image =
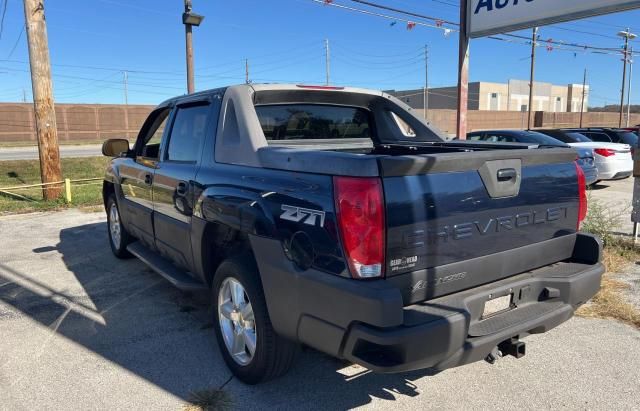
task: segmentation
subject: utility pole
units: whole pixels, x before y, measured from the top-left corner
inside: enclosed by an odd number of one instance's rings
[[[129,136],[129,123],[128,100],[128,72],[125,70],[123,73],[124,99],[125,104],[124,113],[125,130],[125,135],[128,140]]]
[[[249,64],[248,59],[245,59],[245,83],[248,84],[250,83],[249,76]]]
[[[423,97],[424,109],[424,117],[427,121],[428,119],[429,102],[428,79],[428,47],[429,46],[425,45],[425,51],[424,49],[425,57],[425,81]]]
[[[627,28],[626,31],[622,31],[618,33],[618,36],[623,37],[625,40],[623,51],[623,70],[622,83],[620,103],[619,122],[619,127],[622,127],[623,120],[624,106],[624,101],[626,85],[626,73],[628,57],[629,44],[629,40],[637,37],[635,34],[631,33],[629,28]]]
[[[581,106],[579,127],[582,128],[583,126],[583,119],[585,102],[586,94],[587,71],[585,67],[584,72],[583,80],[582,93]]]
[[[125,69],[125,71],[123,71],[123,80],[124,92],[124,96],[125,106],[128,106],[128,73]]]
[[[629,56],[630,54],[629,63],[630,66],[629,71],[629,78],[627,92],[627,112],[626,127],[630,127],[630,118],[631,94],[632,88],[633,66],[633,46],[632,48],[631,46]]]
[[[41,176],[41,182],[45,184],[62,181],[62,177],[57,132],[57,128],[52,89],[50,62],[44,7],[44,0],[24,0],[25,23],[27,34],[35,118],[39,153]],[[43,199],[52,200],[58,198],[61,192],[61,185],[48,185],[43,187]]]
[[[528,118],[527,129],[530,130],[531,128],[532,115],[532,111],[534,92],[535,70],[535,62],[537,41],[538,27],[533,27],[532,38],[531,62],[530,75],[530,90],[529,95]]]
[[[461,140],[466,140],[467,128],[468,94],[469,44],[469,37],[467,31],[468,22],[467,21],[467,12],[468,0],[460,0],[460,22],[459,45],[458,83],[458,96],[457,119],[456,135]]]
[[[193,52],[192,35],[192,26],[199,26],[204,18],[204,16],[196,14],[192,12],[192,0],[184,0],[184,8],[185,10],[182,16],[183,23],[185,26],[186,54],[187,80],[187,89],[189,95],[195,91]]]
[[[23,95],[23,103],[26,103],[27,101],[26,96],[26,92],[25,88],[22,89]]]
[[[330,54],[329,43],[329,39],[325,39],[325,55],[326,75],[326,85],[330,85]]]

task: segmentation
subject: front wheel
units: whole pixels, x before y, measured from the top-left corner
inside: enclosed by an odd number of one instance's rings
[[[113,253],[117,258],[123,259],[133,257],[126,248],[133,240],[130,234],[125,229],[121,219],[119,209],[114,195],[113,194],[108,198],[107,205],[107,218],[109,238],[110,245]]]
[[[298,345],[285,339],[276,334],[271,324],[258,272],[251,256],[244,256],[229,259],[223,262],[215,273],[212,290],[214,326],[218,344],[226,364],[236,377],[247,384],[255,384],[281,376],[289,370],[295,359],[298,349]]]

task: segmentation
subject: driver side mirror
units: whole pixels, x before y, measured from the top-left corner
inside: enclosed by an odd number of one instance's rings
[[[125,139],[108,139],[103,143],[102,148],[102,155],[109,157],[119,157],[123,153],[127,153],[130,149],[129,145],[129,141]]]

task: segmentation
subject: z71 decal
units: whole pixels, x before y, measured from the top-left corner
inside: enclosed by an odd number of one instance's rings
[[[281,219],[289,221],[297,222],[301,222],[301,221],[305,224],[313,226],[317,225],[319,219],[319,226],[322,227],[324,226],[325,216],[325,212],[323,211],[309,209],[291,206],[282,204],[281,208],[283,212],[280,217]]]

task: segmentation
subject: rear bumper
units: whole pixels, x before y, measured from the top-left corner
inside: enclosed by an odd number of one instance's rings
[[[593,296],[599,288],[603,269],[601,265],[589,266],[569,264],[556,267],[564,272],[545,269],[538,273],[528,273],[469,291],[405,308],[403,326],[393,329],[379,329],[363,324],[355,324],[346,335],[343,353],[345,358],[378,372],[398,372],[425,368],[446,369],[482,360],[500,343],[513,337],[522,338],[528,335],[546,332],[571,318],[575,309]],[[484,303],[490,296],[495,297],[512,294],[517,309],[480,321]]]
[[[477,361],[484,358],[500,343],[513,337],[521,338],[531,334],[546,332],[570,318],[576,308],[587,301],[598,291],[604,269],[600,261],[601,245],[595,237],[579,234],[573,257],[569,260],[524,273],[502,280],[419,304],[403,307],[400,291],[384,280],[364,282],[346,279],[311,270],[297,271],[285,257],[279,242],[255,237],[251,238],[262,279],[271,321],[278,333],[337,357],[343,358],[378,372],[399,372],[425,368],[445,369]],[[481,321],[485,301],[504,295],[512,295],[512,301],[516,308]]]
[[[629,159],[625,158],[621,160],[612,160],[596,161],[596,166],[598,170],[598,178],[601,180],[610,180],[623,178],[627,177],[631,175],[633,170],[633,161],[629,155]]]

